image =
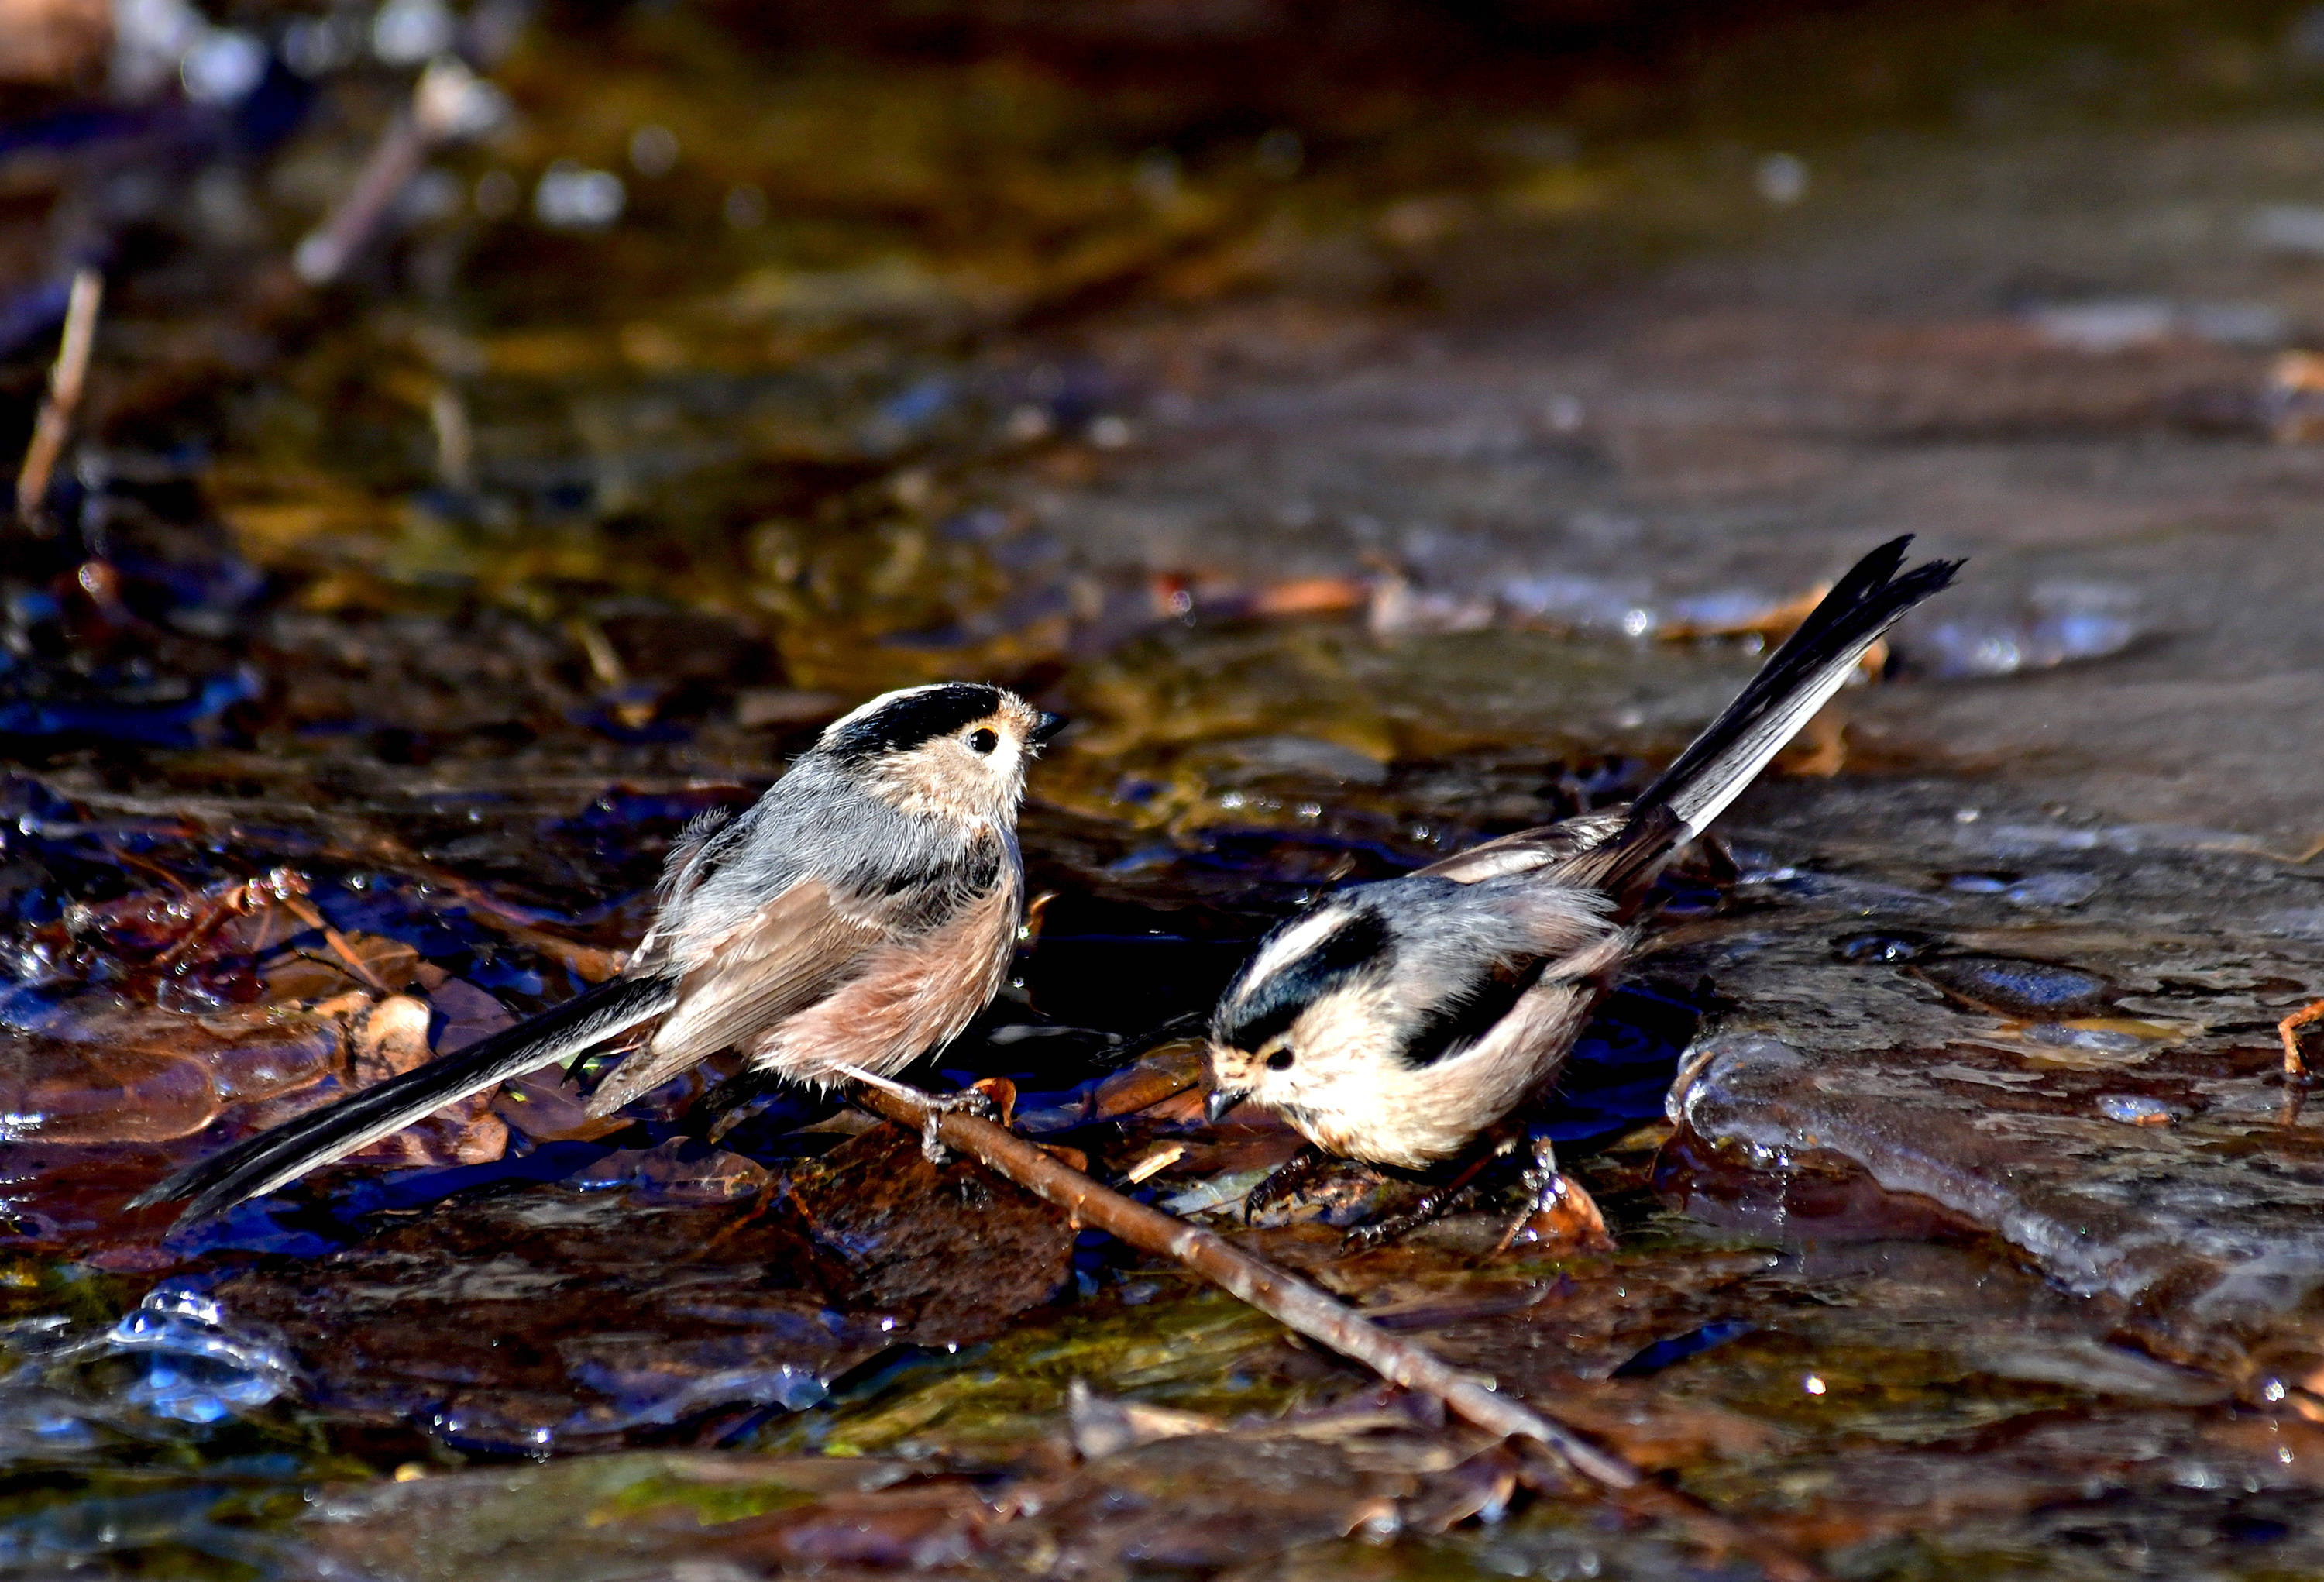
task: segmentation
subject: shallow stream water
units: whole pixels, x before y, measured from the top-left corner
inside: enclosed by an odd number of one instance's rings
[[[1337,23],[1255,1],[1127,8],[552,8],[491,62],[498,119],[429,162],[337,283],[309,286],[289,265],[411,89],[373,13],[220,14],[274,53],[264,80],[232,103],[27,94],[0,133],[0,396],[28,432],[71,266],[100,263],[109,283],[88,397],[41,525],[0,541],[0,1569],[42,1577],[720,1578],[784,1573],[1275,1578],[1755,1575],[1686,1524],[1561,1484],[1225,1299],[844,1111],[776,1095],[714,1144],[697,1075],[600,1123],[548,1074],[521,1080],[187,1235],[121,1204],[169,1167],[563,998],[616,968],[684,823],[756,793],[822,724],[878,689],[945,675],[1008,680],[1077,723],[1037,772],[1022,834],[1039,909],[1001,1001],[921,1078],[1009,1077],[1023,1128],[1114,1180],[1176,1150],[1136,1190],[1232,1232],[1840,1577],[2279,1577],[2324,1573],[2324,1150],[2273,1024],[2322,992],[2323,471],[2306,347],[2324,333],[2324,26],[2292,8],[1932,18],[1881,8],[1653,16],[1370,11]],[[1788,604],[1900,532],[1969,566],[1665,886],[1660,935],[1535,1119],[1605,1210],[1616,1249],[1493,1248],[1507,1209],[1485,1203],[1388,1250],[1342,1254],[1339,1226],[1412,1188],[1358,1175],[1255,1229],[1227,1210],[1295,1140],[1259,1116],[1202,1124],[1191,1028],[1253,939],[1305,899],[1630,792],[1747,678]]]

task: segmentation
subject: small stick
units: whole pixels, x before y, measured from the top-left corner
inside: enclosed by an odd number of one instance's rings
[[[309,286],[325,286],[336,282],[375,231],[409,183],[423,166],[434,143],[409,109],[398,111],[376,143],[346,198],[326,220],[299,244],[292,264],[299,278]]]
[[[329,924],[318,909],[302,899],[287,894],[282,897],[283,904],[308,927],[322,932],[328,946],[354,976],[374,990],[383,993],[392,993],[391,986],[355,951],[347,937]]]
[[[345,199],[320,225],[299,244],[291,262],[297,277],[309,286],[322,287],[337,282],[384,222],[407,187],[437,149],[460,135],[464,99],[476,86],[475,72],[456,55],[447,54],[431,62],[420,75],[408,105],[399,109],[383,132]]]
[[[16,485],[16,511],[20,523],[33,525],[45,500],[50,480],[82,396],[103,293],[103,274],[94,267],[82,267],[73,277],[59,352]]]
[[[2279,1022],[2278,1030],[2283,1050],[2283,1071],[2286,1083],[2305,1081],[2308,1075],[2306,1063],[2300,1050],[2299,1030],[2304,1026],[2324,1019],[2324,1001],[2318,1001],[2292,1013]]]
[[[1404,1388],[1437,1397],[1451,1411],[1490,1434],[1536,1439],[1591,1481],[1620,1493],[1649,1497],[1650,1507],[1681,1516],[1700,1531],[1753,1557],[1770,1575],[1790,1582],[1803,1582],[1818,1574],[1799,1557],[1675,1492],[1650,1484],[1642,1471],[1583,1437],[1446,1364],[1424,1347],[1389,1333],[1313,1285],[1235,1247],[1222,1237],[1112,1192],[1001,1126],[961,1109],[945,1109],[912,1090],[886,1086],[856,1088],[853,1101],[883,1117],[969,1153],[1005,1179],[1067,1211],[1076,1224],[1101,1229],[1143,1251],[1172,1258],[1311,1340],[1362,1364]]]

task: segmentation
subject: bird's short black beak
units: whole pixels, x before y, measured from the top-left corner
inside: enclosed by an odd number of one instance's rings
[[[1067,717],[1049,712],[1043,712],[1038,715],[1031,732],[1031,739],[1036,745],[1046,745],[1056,736],[1071,723]]]
[[[1227,1115],[1249,1096],[1248,1090],[1219,1087],[1210,1091],[1205,1099],[1204,1109],[1206,1118],[1213,1125],[1222,1123]]]

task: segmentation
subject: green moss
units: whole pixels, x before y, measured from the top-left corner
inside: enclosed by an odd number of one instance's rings
[[[703,1526],[714,1526],[813,1502],[816,1496],[774,1479],[762,1483],[706,1482],[674,1472],[658,1470],[625,1486],[592,1507],[585,1520],[591,1525],[660,1516],[672,1513],[687,1513]]]
[[[1229,1414],[1288,1411],[1310,1392],[1279,1375],[1280,1326],[1219,1292],[1200,1290],[1130,1307],[1115,1303],[1030,1326],[954,1355],[929,1355],[868,1384],[863,1392],[778,1424],[760,1444],[776,1452],[816,1450],[842,1456],[907,1451],[1007,1458],[1058,1431],[1071,1381],[1083,1378],[1102,1391],[1188,1410]]]

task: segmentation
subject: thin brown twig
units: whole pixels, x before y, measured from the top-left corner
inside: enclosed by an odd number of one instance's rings
[[[103,292],[103,274],[94,267],[83,267],[74,274],[59,351],[16,484],[16,515],[27,527],[34,523],[42,507],[51,476],[83,393]]]
[[[410,182],[423,166],[436,141],[427,133],[410,110],[398,110],[376,143],[345,199],[316,230],[304,238],[296,251],[293,266],[298,276],[309,285],[324,286],[336,282],[373,236]]]
[[[1626,1497],[1641,1496],[1658,1513],[1679,1516],[1709,1540],[1750,1556],[1780,1582],[1806,1582],[1819,1575],[1810,1564],[1780,1544],[1738,1526],[1677,1492],[1651,1484],[1641,1469],[1525,1404],[1496,1392],[1489,1382],[1456,1370],[1417,1344],[1392,1335],[1314,1286],[1243,1251],[1217,1235],[1120,1196],[991,1121],[909,1096],[908,1089],[855,1087],[853,1096],[862,1106],[918,1133],[927,1130],[1018,1186],[1066,1210],[1076,1224],[1101,1229],[1143,1251],[1175,1260],[1302,1336],[1365,1365],[1402,1387],[1438,1398],[1452,1413],[1494,1435],[1537,1440],[1580,1475]]]
[[[352,975],[376,992],[393,993],[392,987],[355,950],[347,937],[328,923],[318,909],[295,896],[284,895],[282,903],[307,926],[322,932],[328,946]]]
[[[416,80],[410,101],[391,118],[344,199],[295,249],[292,271],[306,285],[322,287],[337,281],[390,217],[407,187],[436,151],[462,134],[463,100],[475,86],[475,73],[465,60],[448,52],[430,63]],[[489,61],[506,50],[521,21],[522,5],[497,7],[503,14],[481,31],[493,36],[477,40],[476,51]],[[476,21],[485,21],[481,7]]]

